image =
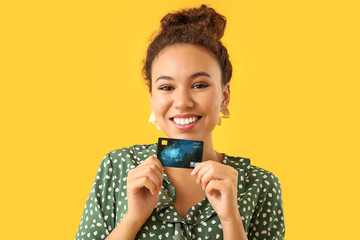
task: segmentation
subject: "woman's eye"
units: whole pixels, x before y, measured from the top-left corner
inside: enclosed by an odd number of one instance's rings
[[[164,86],[160,86],[159,89],[162,90],[169,91],[175,89],[173,87],[166,85]]]
[[[200,88],[204,88],[208,87],[208,84],[202,83],[198,83],[196,84],[192,87],[196,89]]]

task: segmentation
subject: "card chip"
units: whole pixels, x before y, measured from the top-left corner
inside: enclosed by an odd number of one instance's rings
[[[162,140],[162,145],[167,145],[167,140]]]

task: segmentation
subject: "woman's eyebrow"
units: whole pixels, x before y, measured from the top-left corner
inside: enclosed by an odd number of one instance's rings
[[[212,77],[207,73],[205,72],[198,72],[193,74],[190,77],[190,79],[192,79],[196,78],[200,76],[206,76],[210,78]],[[175,80],[172,77],[164,75],[160,76],[156,79],[155,83],[156,82],[161,79],[170,80]]]
[[[173,78],[169,76],[161,75],[163,76],[160,76],[156,79],[155,83],[156,82],[161,79],[169,80],[173,80]]]
[[[199,73],[195,73],[190,76],[190,79],[193,79],[200,76],[206,76],[210,78],[212,77],[207,73],[205,72],[197,72]]]

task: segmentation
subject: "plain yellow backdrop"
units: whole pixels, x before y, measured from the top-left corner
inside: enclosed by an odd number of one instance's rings
[[[231,87],[230,118],[214,131],[216,149],[227,154],[252,158],[252,164],[270,170],[279,178],[282,187],[287,239],[354,239],[357,234],[359,211],[358,197],[359,187],[359,85],[360,78],[359,69],[359,5],[354,1],[312,1],[308,0],[284,1],[214,1],[40,1],[1,1],[0,6],[0,54],[1,158],[0,189],[1,239],[74,239],[87,197],[100,162],[107,152],[134,144],[153,143],[163,134],[147,123],[150,112],[149,96],[141,74],[141,65],[150,36],[158,28],[161,17],[168,12],[185,7],[195,7],[205,2],[227,17],[228,21],[223,43],[228,49],[234,70]]]

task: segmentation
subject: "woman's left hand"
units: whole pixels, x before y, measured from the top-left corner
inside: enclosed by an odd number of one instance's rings
[[[238,173],[235,169],[231,167],[215,161],[209,160],[201,163],[195,167],[191,174],[192,175],[197,175],[196,183],[202,184],[202,187],[205,192],[208,199],[210,203],[216,212],[218,216],[222,222],[231,222],[234,220],[238,220],[240,216],[238,208],[237,199],[237,195]]]

